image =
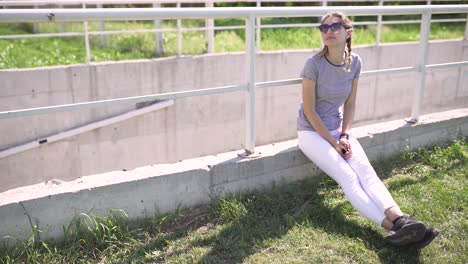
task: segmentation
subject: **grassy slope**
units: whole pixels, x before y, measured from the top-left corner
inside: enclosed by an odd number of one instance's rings
[[[0,263],[26,262],[57,263],[208,263],[412,263],[468,263],[467,245],[468,237],[467,202],[468,140],[459,140],[447,147],[426,149],[401,155],[395,159],[374,163],[376,170],[383,177],[392,194],[403,210],[440,229],[442,233],[430,246],[420,252],[392,247],[382,241],[383,231],[359,215],[346,200],[338,186],[330,178],[312,179],[285,186],[274,187],[265,191],[237,194],[228,198],[214,199],[211,205],[163,216],[128,222],[117,212],[114,217],[95,218],[100,224],[88,233],[68,234],[68,243],[56,246],[40,243],[36,246],[30,241],[21,256],[5,251],[0,251]]]

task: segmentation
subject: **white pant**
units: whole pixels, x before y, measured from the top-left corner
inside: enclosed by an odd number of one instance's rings
[[[359,142],[350,135],[350,141],[352,152],[351,156],[346,160],[321,136],[317,132],[309,131],[298,131],[298,141],[299,147],[306,156],[324,172],[335,180],[339,184],[347,198],[354,208],[358,210],[360,214],[369,219],[380,226],[385,218],[384,211],[390,207],[397,206],[391,195],[385,186],[376,174]],[[338,139],[341,130],[330,131],[333,136]]]

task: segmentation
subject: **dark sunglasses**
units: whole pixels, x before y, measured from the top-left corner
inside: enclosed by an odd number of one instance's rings
[[[335,32],[339,30],[342,26],[342,22],[335,22],[330,25],[326,24],[321,24],[319,27],[320,31],[324,33],[327,33],[330,28],[332,32]]]

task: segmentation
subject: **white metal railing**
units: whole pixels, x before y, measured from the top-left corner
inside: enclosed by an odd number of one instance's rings
[[[151,4],[155,3],[166,4],[174,3],[178,2],[183,3],[205,3],[209,2],[216,3],[220,3],[224,2],[226,3],[233,2],[231,3],[246,2],[255,3],[259,0],[244,0],[240,1],[236,0],[52,0],[2,0],[0,2],[0,6],[21,6],[44,5],[79,5],[83,4],[92,5],[97,5],[101,4],[103,5],[126,4]],[[336,2],[340,3],[349,2],[349,0],[295,0],[292,2],[305,2],[309,3],[311,2],[322,3],[322,6],[326,6],[327,4],[332,2]],[[431,0],[400,0],[397,2],[420,2],[431,3]],[[262,0],[262,2],[268,2],[272,3],[287,2],[283,0]],[[354,2],[378,2],[382,0],[361,0],[360,0]],[[439,0],[436,2],[460,2],[460,0]],[[382,1],[389,2],[396,2],[391,0],[384,0]]]
[[[122,104],[129,104],[157,99],[161,100],[203,95],[245,91],[246,101],[246,109],[245,113],[246,127],[245,150],[247,155],[255,152],[255,125],[254,121],[255,103],[254,97],[256,88],[266,88],[300,83],[301,79],[284,80],[256,83],[255,78],[255,23],[258,17],[273,17],[277,16],[288,17],[322,16],[323,14],[333,10],[340,10],[349,15],[373,16],[378,15],[390,15],[421,14],[422,16],[419,56],[417,65],[407,67],[367,71],[362,73],[363,77],[372,75],[408,72],[419,72],[419,84],[415,91],[410,121],[415,122],[417,121],[421,111],[425,82],[425,69],[448,67],[458,67],[468,65],[468,61],[463,61],[426,65],[431,16],[435,14],[468,13],[468,5],[446,5],[440,6],[431,5],[425,6],[345,7],[306,7],[296,8],[292,7],[276,8],[186,8],[182,9],[172,8],[149,8],[97,9],[92,10],[70,9],[45,10],[41,9],[13,9],[0,11],[0,23],[33,22],[52,22],[120,20],[140,20],[202,18],[244,18],[246,22],[246,36],[247,76],[244,84],[229,86],[187,91],[131,97],[64,105],[27,109],[0,112],[0,119],[81,109],[95,107]]]
[[[221,26],[215,27],[213,18],[207,18],[205,22],[205,27],[189,28],[182,28],[181,20],[177,19],[176,24],[176,28],[162,28],[160,20],[154,20],[154,29],[126,30],[120,30],[106,31],[104,21],[99,21],[99,30],[90,32],[86,23],[87,22],[83,22],[83,32],[65,32],[65,26],[63,23],[61,33],[45,33],[39,34],[39,26],[36,22],[34,25],[34,34],[4,35],[0,35],[0,39],[38,38],[51,37],[60,37],[83,36],[85,40],[86,62],[91,63],[91,51],[89,41],[89,35],[101,35],[101,43],[104,47],[107,43],[106,36],[108,35],[132,33],[155,33],[155,54],[158,56],[163,56],[164,52],[162,32],[176,32],[177,36],[177,55],[181,57],[183,44],[182,39],[182,33],[190,31],[205,31],[207,46],[207,53],[214,53],[215,31],[239,29],[244,29],[246,26]],[[44,7],[56,6],[60,8],[68,6],[82,6],[82,8],[88,8],[92,7],[101,8],[105,5],[120,4],[136,4],[145,5],[152,4],[156,9],[162,5],[175,4],[178,8],[182,8],[181,4],[203,4],[207,7],[213,7],[214,3],[237,2],[256,3],[257,7],[261,7],[263,3],[271,3],[269,2],[283,3],[287,0],[242,0],[238,1],[232,0],[126,0],[58,0],[53,2],[41,0],[16,0],[0,1],[0,6],[7,7],[27,6]],[[380,45],[382,25],[403,24],[418,24],[422,20],[390,21],[382,21],[382,15],[377,15],[377,21],[354,22],[355,26],[367,25],[376,25],[376,36],[375,45]],[[319,25],[316,23],[284,24],[262,25],[260,16],[256,18],[256,45],[257,49],[261,50],[261,30],[267,28],[283,28],[314,27]],[[467,18],[443,19],[433,19],[432,22],[443,23],[465,22],[468,26],[468,15]],[[294,2],[320,3],[325,6],[332,2],[350,2],[347,0],[336,0],[332,1],[320,0],[300,0]],[[379,6],[383,6],[387,2],[392,0],[374,0],[366,1],[360,0],[356,2],[377,2]],[[420,2],[430,4],[432,0],[416,0],[415,2]],[[437,2],[460,2],[457,0],[443,0]],[[465,39],[468,39],[468,28],[465,33]],[[412,0],[403,0],[402,2],[407,2]]]

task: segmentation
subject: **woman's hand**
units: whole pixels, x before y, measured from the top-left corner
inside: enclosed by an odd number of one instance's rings
[[[349,140],[343,137],[338,141],[337,142],[335,146],[335,150],[342,156],[346,159],[349,158],[352,153],[351,146]]]

